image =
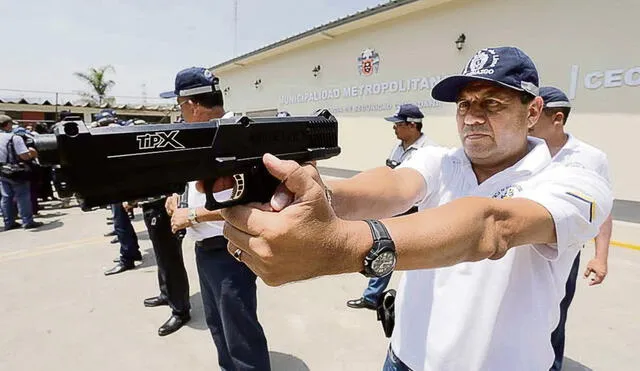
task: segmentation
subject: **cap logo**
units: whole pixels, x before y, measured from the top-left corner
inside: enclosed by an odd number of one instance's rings
[[[203,75],[205,75],[203,76],[209,80],[211,80],[213,77],[212,73],[207,69],[204,69]]]
[[[497,64],[499,60],[499,55],[492,49],[486,49],[480,51],[476,53],[465,68],[463,72],[464,75],[490,75],[494,73],[494,68]]]

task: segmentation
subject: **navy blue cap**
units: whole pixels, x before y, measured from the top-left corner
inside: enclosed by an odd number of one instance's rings
[[[160,98],[169,98],[189,96],[217,91],[220,91],[219,84],[219,79],[212,74],[208,69],[201,67],[191,67],[182,70],[176,75],[175,82],[175,86],[173,91],[164,92],[160,94]]]
[[[540,87],[540,95],[543,99],[544,103],[544,108],[555,108],[566,107],[570,108],[571,104],[567,96],[560,89],[553,87]]]
[[[116,117],[115,111],[111,109],[103,109],[97,113],[95,117],[95,121],[100,122],[106,120],[111,120],[115,121]]]
[[[518,48],[512,47],[484,48],[477,52],[466,65],[461,74],[450,76],[442,80],[433,87],[431,94],[434,99],[445,102],[456,102],[460,91],[469,83],[475,81],[491,81],[512,89],[529,93],[534,96],[539,96],[539,79],[537,70],[531,58]]]
[[[423,114],[417,106],[412,104],[401,104],[394,115],[395,116],[385,117],[385,120],[390,121],[395,123],[400,122],[406,122],[421,123],[424,116]]]

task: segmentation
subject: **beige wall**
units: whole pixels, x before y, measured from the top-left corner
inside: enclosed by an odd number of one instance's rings
[[[396,104],[410,102],[425,105],[423,111],[427,117],[424,132],[442,145],[458,145],[452,105],[432,102],[429,89],[438,78],[458,72],[477,49],[490,46],[513,45],[521,48],[534,59],[540,73],[542,85],[556,85],[572,95],[574,108],[567,128],[578,137],[604,150],[609,157],[616,198],[640,201],[640,175],[635,170],[634,145],[640,134],[640,50],[637,46],[637,16],[640,12],[640,2],[633,0],[606,1],[594,0],[538,0],[534,2],[509,0],[461,0],[451,2],[390,21],[374,25],[252,64],[218,73],[224,87],[231,87],[226,97],[227,108],[237,111],[249,111],[276,108],[296,114],[308,114],[319,108],[331,108],[340,121],[340,142],[343,152],[339,157],[323,162],[323,166],[360,170],[383,164],[395,141],[391,126],[380,117],[394,113]],[[357,58],[365,48],[375,49],[380,55],[379,71],[369,76],[358,74]],[[377,82],[382,90],[383,83],[422,77],[412,91],[374,94],[373,88]],[[281,97],[337,89],[340,97],[292,104]],[[371,85],[372,95],[345,98],[344,88]],[[455,48],[454,40],[464,31],[468,39],[461,52]],[[314,78],[311,69],[317,65],[321,66],[320,74]],[[259,78],[263,83],[256,89],[252,83]],[[362,105],[374,105],[374,109],[362,110]]]

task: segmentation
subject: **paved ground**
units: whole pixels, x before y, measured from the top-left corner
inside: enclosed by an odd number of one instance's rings
[[[204,322],[191,241],[185,241],[185,260],[190,279],[193,319],[185,328],[167,337],[157,337],[157,329],[169,315],[168,307],[146,308],[142,305],[143,298],[157,294],[156,268],[153,253],[138,210],[134,226],[139,233],[144,260],[136,270],[105,278],[102,272],[112,266],[111,260],[118,255],[117,245],[109,244],[109,238],[101,236],[110,228],[105,225],[106,209],[84,214],[77,208],[44,210],[40,219],[48,224],[36,232],[17,230],[0,233],[0,371],[73,370],[183,370],[196,371],[217,369],[215,349]],[[273,369],[285,371],[312,370],[380,370],[387,344],[373,312],[347,309],[344,301],[360,293],[367,281],[354,274],[329,278],[322,278],[277,288],[259,285],[259,315],[267,333],[273,361]],[[590,288],[581,280],[569,317],[566,370],[637,370],[640,363],[640,251],[611,247],[610,274],[603,286]],[[594,249],[587,247],[584,256],[591,255]],[[397,284],[398,273],[391,284]]]

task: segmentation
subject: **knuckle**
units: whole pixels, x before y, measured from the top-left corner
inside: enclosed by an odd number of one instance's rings
[[[266,284],[271,287],[276,287],[282,285],[282,281],[283,280],[279,279],[278,275],[271,272],[266,272],[262,278],[265,283]]]
[[[254,251],[257,256],[261,261],[266,263],[272,261],[274,257],[273,253],[268,244],[268,243],[260,238],[251,238],[249,241],[249,248]]]

